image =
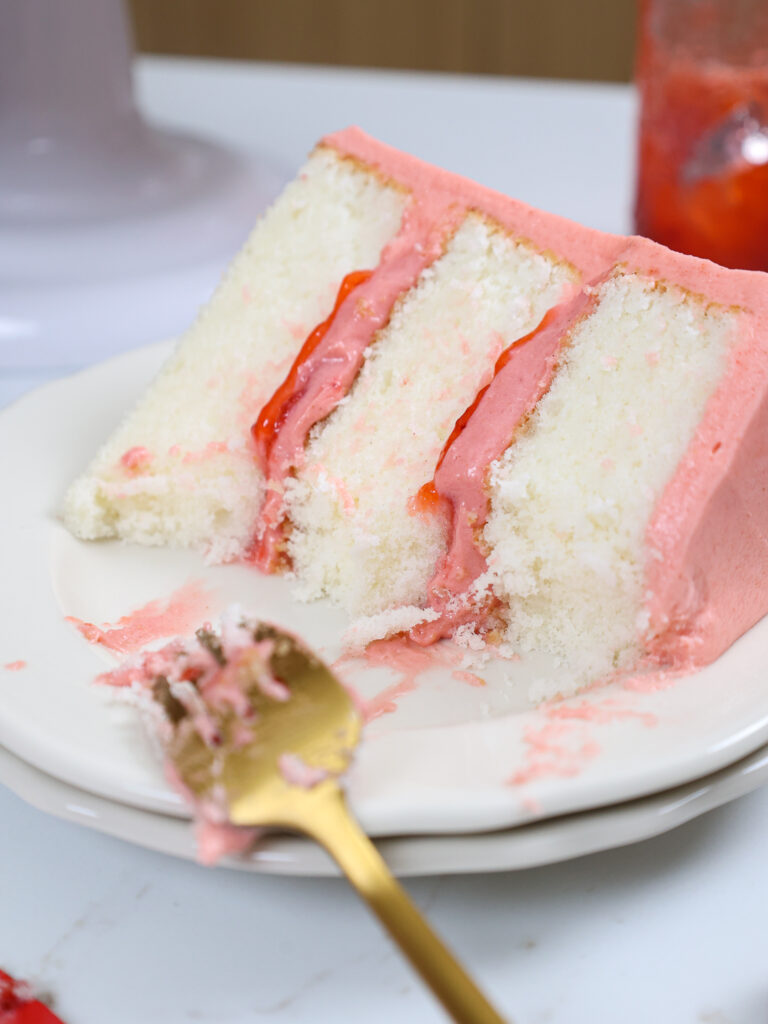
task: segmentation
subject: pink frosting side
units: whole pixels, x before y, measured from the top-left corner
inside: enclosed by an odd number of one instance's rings
[[[707,407],[692,444],[662,496],[647,532],[650,625],[647,640],[648,651],[659,664],[693,668],[712,661],[768,611],[768,325],[764,309],[760,316],[741,316],[740,342],[733,351],[730,368]]]

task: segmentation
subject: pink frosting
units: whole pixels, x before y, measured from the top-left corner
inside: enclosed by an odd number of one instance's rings
[[[691,445],[658,504],[646,535],[650,556],[647,568],[650,621],[646,647],[659,664],[691,668],[711,662],[768,610],[768,325],[764,298],[762,311],[741,316],[740,342],[733,352],[729,371],[710,401]]]
[[[65,621],[72,622],[89,643],[100,645],[119,653],[129,653],[137,651],[156,640],[188,632],[198,625],[209,609],[209,598],[203,586],[197,581],[191,581],[175,591],[167,600],[155,600],[120,618],[116,624],[104,624],[100,626],[79,619],[73,616],[67,616]]]

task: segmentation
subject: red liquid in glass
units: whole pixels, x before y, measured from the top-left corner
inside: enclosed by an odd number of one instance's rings
[[[647,30],[641,44],[638,79],[642,100],[636,216],[636,231],[674,249],[713,260],[729,267],[768,270],[768,66],[740,67],[694,59],[674,50],[667,51]]]

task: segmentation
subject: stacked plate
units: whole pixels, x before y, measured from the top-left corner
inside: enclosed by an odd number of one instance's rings
[[[341,673],[366,699],[387,691],[376,704],[381,714],[368,725],[348,785],[353,810],[399,874],[502,870],[556,861],[658,834],[758,786],[768,775],[768,685],[764,669],[768,637],[768,619],[749,632],[716,663],[693,676],[656,680],[651,687],[619,681],[559,703],[535,707],[527,697],[533,680],[562,671],[542,657],[473,666],[437,665],[420,675],[414,688],[389,670],[346,661]],[[0,540],[2,634],[0,647],[0,780],[36,806],[136,843],[184,857],[195,856],[186,808],[165,780],[133,707],[91,680],[114,661],[104,649],[88,644],[67,617],[104,626],[153,601],[162,603],[189,582],[204,596],[204,617],[213,618],[232,602],[300,634],[331,663],[339,656],[346,622],[341,612],[323,604],[302,605],[292,598],[290,581],[263,577],[243,566],[205,567],[197,554],[105,543],[83,545],[70,537],[55,517],[64,489],[144,387],[168,351],[168,342],[129,354],[36,391],[0,415],[0,472],[7,485]],[[262,843],[248,859],[229,862],[232,867],[323,875],[335,871],[323,853],[301,839],[275,836]]]

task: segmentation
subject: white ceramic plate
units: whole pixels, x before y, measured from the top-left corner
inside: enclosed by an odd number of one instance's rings
[[[170,348],[166,342],[118,358],[31,394],[0,415],[0,477],[5,483],[5,500],[0,508],[0,616],[0,744],[47,773],[86,790],[143,809],[183,816],[186,810],[164,780],[133,710],[90,681],[106,664],[100,650],[89,646],[64,618],[67,614],[98,623],[110,622],[150,600],[165,597],[190,578],[201,580],[211,593],[209,613],[215,615],[232,600],[301,634],[331,660],[337,655],[345,617],[325,604],[304,605],[292,600],[289,581],[266,578],[243,566],[205,567],[196,553],[137,548],[116,543],[82,544],[72,539],[55,518],[65,488],[142,390]],[[768,620],[764,620],[710,668],[654,692],[637,692],[617,683],[549,709],[531,707],[526,697],[531,681],[553,668],[541,657],[490,666],[485,687],[472,687],[443,668],[426,675],[416,691],[401,698],[396,711],[370,724],[349,781],[351,802],[364,827],[373,835],[474,831],[508,827],[536,819],[628,800],[710,774],[768,742]],[[366,697],[392,681],[383,670],[352,673],[351,680]],[[20,659],[28,663],[20,672],[1,668]]]
[[[661,834],[749,792],[768,780],[768,747],[763,747],[741,760],[705,778],[651,796],[605,808],[568,815],[500,831],[459,835],[410,836],[378,839],[376,844],[395,875],[410,876],[517,870],[544,865],[629,844]],[[0,782],[36,808],[64,819],[153,850],[188,859],[195,858],[195,845],[190,824],[177,818],[126,806],[78,789],[45,774],[0,748]],[[337,867],[318,845],[302,838],[274,834],[264,839],[248,856],[224,859],[220,866],[258,872],[321,877],[339,874]]]

